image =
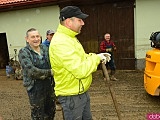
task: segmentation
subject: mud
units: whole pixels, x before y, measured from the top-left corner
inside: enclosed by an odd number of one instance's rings
[[[114,91],[119,111],[120,111],[120,115],[122,118],[122,120],[146,120],[146,115],[149,113],[159,113],[160,111],[160,97],[155,97],[148,94],[146,92],[143,86],[143,72],[141,71],[117,71],[116,76],[119,80],[117,81],[111,81],[111,84]],[[30,110],[29,106],[28,97],[25,88],[23,87],[22,80],[15,80],[13,77],[9,78],[6,77],[5,70],[0,70],[0,120],[30,120]],[[93,116],[93,120],[118,120],[118,118],[114,104],[109,90],[108,84],[105,84],[102,74],[102,70],[99,70],[93,74],[93,82],[91,86],[89,91],[91,99],[91,109]],[[63,120],[62,113],[62,111],[56,111],[56,116],[55,120]]]

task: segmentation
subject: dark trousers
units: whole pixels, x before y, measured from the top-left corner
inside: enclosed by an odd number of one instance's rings
[[[35,81],[34,87],[29,91],[27,91],[28,93],[30,103],[31,107],[31,116],[32,120],[53,120],[55,115],[55,102],[53,98],[52,99],[53,89],[49,80],[40,80],[42,81],[38,80],[40,81]]]
[[[113,56],[111,56],[111,60],[105,64],[107,69],[109,68],[111,70],[109,74],[110,76],[115,74],[116,66],[115,65],[114,59]],[[103,75],[105,78],[104,73],[103,73]],[[102,71],[103,72],[103,71]]]
[[[64,116],[65,120],[92,120],[92,116],[90,108],[90,97],[88,93],[89,92],[85,92],[85,93],[79,95],[67,96],[59,96],[58,99],[63,109]]]

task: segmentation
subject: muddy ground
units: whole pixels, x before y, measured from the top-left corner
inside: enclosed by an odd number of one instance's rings
[[[120,80],[118,81],[111,81],[112,87],[114,90],[116,98],[117,103],[117,107],[120,113],[120,117],[124,120],[146,120],[146,117],[147,113],[160,113],[160,97],[155,97],[147,94],[143,86],[143,72],[141,71],[117,71],[116,77]],[[30,111],[29,106],[28,97],[24,88],[22,84],[22,80],[16,80],[12,78],[7,78],[5,75],[5,70],[0,70],[0,115],[0,119],[7,120],[30,120]],[[103,79],[101,70],[99,70],[93,74],[93,82],[89,91],[91,98],[91,108],[94,120],[118,120],[118,116],[107,84],[106,85]],[[63,120],[61,111],[57,111],[55,120]]]

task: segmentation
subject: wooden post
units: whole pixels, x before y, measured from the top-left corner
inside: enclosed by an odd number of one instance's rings
[[[106,79],[105,81],[105,85],[109,87],[109,90],[114,104],[118,118],[120,120],[122,120],[119,108],[118,107],[117,101],[116,98],[115,93],[113,89],[111,82],[110,84],[110,79],[107,69],[105,65],[105,63],[100,63],[102,64],[102,68],[104,75]]]

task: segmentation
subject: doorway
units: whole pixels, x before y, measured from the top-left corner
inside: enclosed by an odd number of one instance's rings
[[[4,69],[8,63],[9,61],[9,56],[8,47],[6,33],[0,33],[0,69]]]
[[[113,40],[117,48],[117,50],[114,54],[116,68],[120,70],[134,70],[135,68],[135,63],[136,61],[135,57],[134,34],[134,1],[122,1],[120,2],[108,2],[101,4],[82,6],[80,6],[82,11],[86,11],[84,12],[90,15],[89,16],[86,20],[85,18],[85,24],[82,29],[83,32],[78,36],[80,41],[84,47],[84,48],[87,53],[92,52],[99,53],[99,46],[101,41],[104,40],[104,34],[106,33],[110,33],[111,35],[111,40]]]

